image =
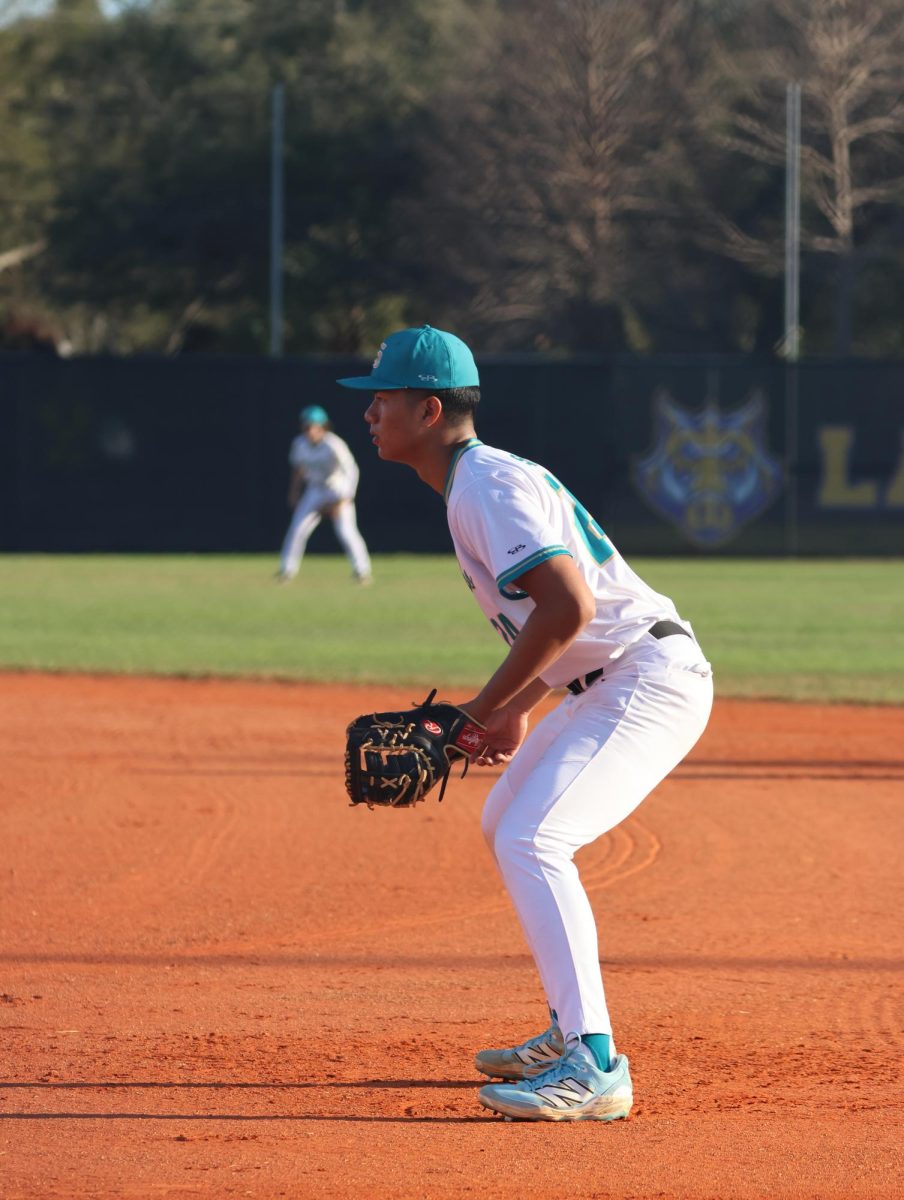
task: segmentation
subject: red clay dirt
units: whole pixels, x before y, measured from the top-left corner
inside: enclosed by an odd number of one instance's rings
[[[348,808],[341,770],[345,723],[360,712],[410,703],[413,690],[17,675],[0,676],[0,1194],[5,1199],[49,1197],[552,1197],[890,1197],[902,1194],[902,878],[904,743],[901,709],[718,701],[709,729],[690,757],[621,828],[580,853],[583,875],[594,902],[617,1043],[631,1060],[637,1100],[628,1122],[557,1125],[502,1122],[476,1104],[475,1049],[517,1041],[545,1026],[545,1007],[526,946],[479,833],[479,810],[493,772],[476,770],[412,812]]]

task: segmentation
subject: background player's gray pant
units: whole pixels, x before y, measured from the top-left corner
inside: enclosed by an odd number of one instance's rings
[[[297,573],[310,536],[323,519],[323,510],[337,503],[338,498],[327,489],[308,487],[302,495],[295,509],[281,550],[280,570],[283,575],[294,577]],[[331,518],[338,539],[351,563],[356,578],[368,578],[371,573],[371,563],[366,545],[357,527],[355,506],[352,499],[340,500]]]

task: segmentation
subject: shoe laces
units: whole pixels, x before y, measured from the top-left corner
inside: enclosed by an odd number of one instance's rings
[[[557,1025],[553,1022],[543,1033],[533,1036],[519,1046],[519,1050],[539,1047],[545,1043],[554,1046],[555,1036],[557,1029]]]
[[[559,1061],[526,1083],[529,1089],[535,1092],[539,1087],[560,1081],[574,1072],[574,1064],[572,1060],[572,1053],[581,1043],[580,1036],[574,1033],[564,1034],[565,1048],[563,1054]]]

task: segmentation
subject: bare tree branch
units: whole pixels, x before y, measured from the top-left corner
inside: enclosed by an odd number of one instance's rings
[[[649,182],[666,171],[655,164],[669,153],[666,134],[675,121],[668,107],[661,63],[688,18],[688,6],[664,0],[639,5],[628,0],[525,0],[517,6],[519,20],[506,26],[502,40],[475,69],[482,81],[468,80],[449,90],[436,138],[424,149],[431,166],[427,207],[433,229],[419,222],[421,236],[436,242],[436,253],[447,258],[449,271],[469,289],[468,311],[486,344],[493,344],[494,331],[520,321],[527,338],[546,336],[552,326],[562,323],[561,344],[594,345],[605,313],[617,313],[628,276],[623,218],[662,206]],[[438,214],[445,241],[455,227],[467,232],[452,261],[434,232]],[[449,191],[448,179],[468,179],[467,189]]]
[[[18,266],[29,259],[39,254],[45,249],[47,244],[45,240],[41,239],[12,249],[8,251],[0,253],[0,273]]]
[[[897,177],[874,179],[877,168],[898,165],[874,154],[870,160],[871,179],[867,185],[854,177],[858,167],[851,156],[856,146],[867,152],[885,139],[899,140],[904,132],[904,103],[901,99],[901,65],[904,60],[904,21],[895,0],[769,0],[762,10],[791,34],[764,53],[760,45],[750,54],[719,51],[720,77],[740,85],[740,102],[724,114],[727,120],[710,128],[708,135],[722,147],[761,163],[781,168],[786,153],[783,106],[784,84],[795,79],[802,84],[802,135],[801,155],[804,199],[810,198],[832,233],[809,224],[803,229],[804,244],[824,250],[830,244],[836,256],[850,252],[859,211],[873,203],[898,199],[901,188]],[[740,253],[748,263],[753,251],[733,233],[726,240],[726,251]]]

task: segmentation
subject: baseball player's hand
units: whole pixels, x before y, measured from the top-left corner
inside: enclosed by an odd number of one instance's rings
[[[500,765],[508,763],[524,740],[528,727],[528,713],[521,711],[502,708],[495,711],[486,721],[485,746],[474,759],[477,765]]]

